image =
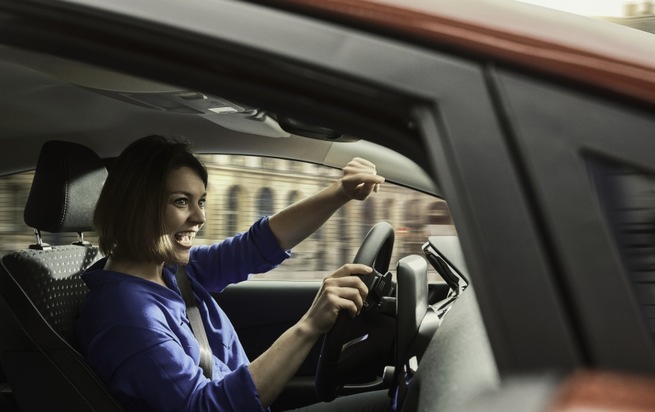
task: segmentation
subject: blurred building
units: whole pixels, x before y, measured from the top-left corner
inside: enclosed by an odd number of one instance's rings
[[[299,277],[315,277],[325,275],[324,271],[331,271],[352,260],[366,233],[378,221],[388,221],[395,229],[397,239],[392,260],[394,266],[398,256],[421,252],[420,248],[429,235],[455,233],[446,203],[416,191],[385,183],[380,192],[363,202],[350,202],[309,239],[294,248],[292,258],[284,262],[284,271],[297,272]],[[251,156],[213,155],[201,155],[201,159],[207,167],[209,175],[208,199],[206,208],[207,222],[196,240],[198,244],[209,244],[246,230],[255,220],[275,212],[326,187],[341,175],[341,171],[307,163]],[[33,176],[31,172],[0,178],[0,253],[25,247],[34,242],[33,230],[23,223],[23,211]],[[76,234],[43,234],[44,241],[53,244],[67,244],[76,240]],[[85,239],[98,242],[94,233],[87,233]]]

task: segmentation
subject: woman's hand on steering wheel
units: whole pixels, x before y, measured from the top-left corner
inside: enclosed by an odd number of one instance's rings
[[[328,332],[334,324],[340,312],[345,311],[352,317],[356,316],[361,310],[369,290],[358,276],[351,275],[367,275],[372,273],[371,267],[361,264],[352,263],[344,265],[336,271],[324,279],[321,287],[308,311],[303,317],[303,321],[307,322],[312,331],[318,335]]]
[[[390,319],[374,310],[368,310],[359,317],[352,319],[362,308],[367,295],[360,293],[353,306],[345,307],[334,306],[329,313],[329,319],[322,321],[322,331],[326,331],[316,372],[315,385],[318,398],[323,401],[331,401],[336,397],[340,386],[345,384],[352,372],[377,368],[380,361],[384,363],[387,355],[393,349],[393,334],[387,334]],[[360,275],[366,273],[373,277],[372,266],[381,274],[386,274],[389,267],[393,246],[394,236],[393,227],[388,223],[382,222],[375,225],[366,236],[352,264],[345,265],[335,273],[341,279],[360,284],[358,290],[367,290],[362,280],[357,276],[347,276],[351,274]],[[347,351],[357,355],[341,358],[345,344],[353,341],[354,345],[349,345]],[[351,316],[339,315],[344,308]],[[367,269],[362,272],[354,271],[353,268]],[[327,286],[324,282],[320,295]]]

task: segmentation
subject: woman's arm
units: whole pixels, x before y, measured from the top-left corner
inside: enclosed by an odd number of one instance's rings
[[[368,291],[362,280],[352,274],[364,275],[372,273],[372,269],[367,266],[359,264],[346,264],[325,279],[309,310],[298,323],[281,335],[272,346],[248,366],[263,406],[269,406],[278,396],[306,358],[308,354],[320,336],[330,330],[342,309],[354,316],[360,312]],[[269,222],[270,228],[281,247],[287,251],[313,233],[342,206],[352,199],[364,200],[384,182],[384,178],[376,174],[375,165],[367,160],[356,157],[343,168],[343,176],[326,188],[311,196],[286,208],[270,217]]]
[[[342,170],[345,175],[326,188],[307,198],[291,205],[272,216],[269,223],[272,231],[283,250],[289,250],[313,233],[342,206],[352,199],[365,200],[372,192],[376,192],[380,184],[384,182],[384,178],[376,174],[375,165],[369,161],[361,158],[353,158]]]
[[[309,310],[298,323],[289,329],[276,340],[271,347],[256,359],[248,366],[254,383],[257,389],[262,406],[267,407],[275,400],[298,369],[307,356],[313,346],[322,334],[328,332],[343,309],[353,316],[357,315],[361,310],[368,291],[361,279],[353,274],[370,274],[373,270],[367,266],[359,264],[346,264],[325,279]]]

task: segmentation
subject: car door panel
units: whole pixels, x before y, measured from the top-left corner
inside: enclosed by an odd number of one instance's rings
[[[262,353],[285,331],[295,324],[309,308],[321,284],[317,281],[284,281],[250,280],[236,284],[232,284],[220,293],[213,295],[231,320],[250,359],[254,359]],[[313,375],[316,363],[317,353],[312,353],[300,369],[298,375]]]

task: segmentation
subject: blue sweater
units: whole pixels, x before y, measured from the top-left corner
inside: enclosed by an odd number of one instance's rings
[[[199,346],[191,331],[184,304],[175,279],[175,267],[166,267],[163,273],[167,288],[144,279],[121,273],[103,270],[106,260],[102,259],[87,270],[82,276],[90,290],[82,310],[78,328],[78,334],[82,350],[91,366],[128,411],[241,411],[262,411],[257,392],[247,367],[248,359],[228,318],[209,293],[219,292],[229,284],[245,280],[249,274],[265,272],[282,262],[289,254],[280,248],[268,225],[268,219],[264,218],[253,225],[249,231],[210,246],[195,247],[191,250],[190,261],[186,267],[205,327],[213,354],[213,379],[205,378],[199,364]]]

